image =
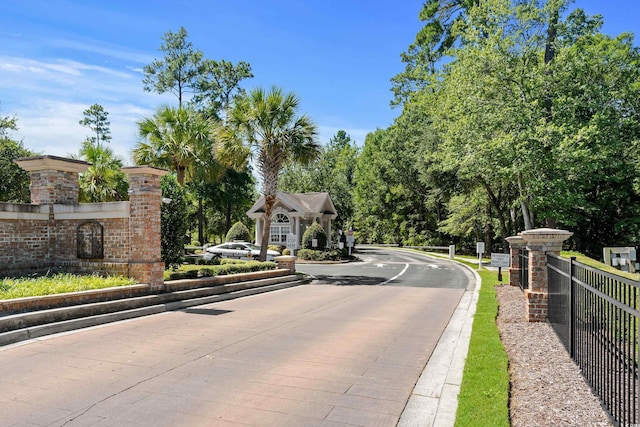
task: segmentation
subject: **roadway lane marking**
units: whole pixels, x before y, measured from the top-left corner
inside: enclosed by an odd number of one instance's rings
[[[400,273],[393,277],[379,284],[379,286],[382,286],[387,284],[395,280],[401,276],[406,272],[409,267],[410,263],[406,263],[404,268]]]

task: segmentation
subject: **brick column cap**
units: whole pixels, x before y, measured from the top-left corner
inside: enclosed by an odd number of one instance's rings
[[[151,166],[144,165],[142,166],[133,166],[120,168],[122,172],[128,175],[145,175],[143,174],[152,175],[163,176],[169,173],[168,170]]]
[[[15,159],[14,162],[23,169],[29,172],[33,172],[46,170],[79,173],[85,172],[91,164],[85,161],[49,155],[39,156]]]
[[[547,228],[538,228],[540,229],[527,230],[518,234],[524,239],[527,244],[542,244],[559,243],[563,242],[572,236],[574,234],[570,231]]]
[[[510,236],[505,239],[509,244],[510,247],[514,247],[514,248],[523,246],[527,243],[526,242],[523,237],[519,236]]]

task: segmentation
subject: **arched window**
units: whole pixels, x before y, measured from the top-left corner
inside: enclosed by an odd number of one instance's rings
[[[273,215],[271,220],[270,235],[270,243],[277,244],[286,244],[287,240],[287,236],[291,231],[291,226],[289,217],[285,214],[281,213],[276,213],[278,214]]]

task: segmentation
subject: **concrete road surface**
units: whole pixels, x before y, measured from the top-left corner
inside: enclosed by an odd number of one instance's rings
[[[343,266],[324,266],[322,280],[310,285],[131,320],[16,344],[0,349],[0,426],[395,426],[423,369],[464,292],[466,275],[451,265],[418,257],[401,258],[381,250],[365,254],[359,270],[345,270]],[[331,281],[332,270],[340,278]]]

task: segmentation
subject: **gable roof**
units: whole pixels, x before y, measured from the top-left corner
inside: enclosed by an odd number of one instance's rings
[[[324,192],[298,193],[293,193],[277,192],[276,197],[276,203],[274,207],[281,206],[289,212],[296,212],[302,214],[316,214],[329,215],[333,218],[337,217],[337,212],[328,193]],[[249,217],[255,218],[264,213],[264,207],[265,201],[264,196],[261,196],[247,213]]]

